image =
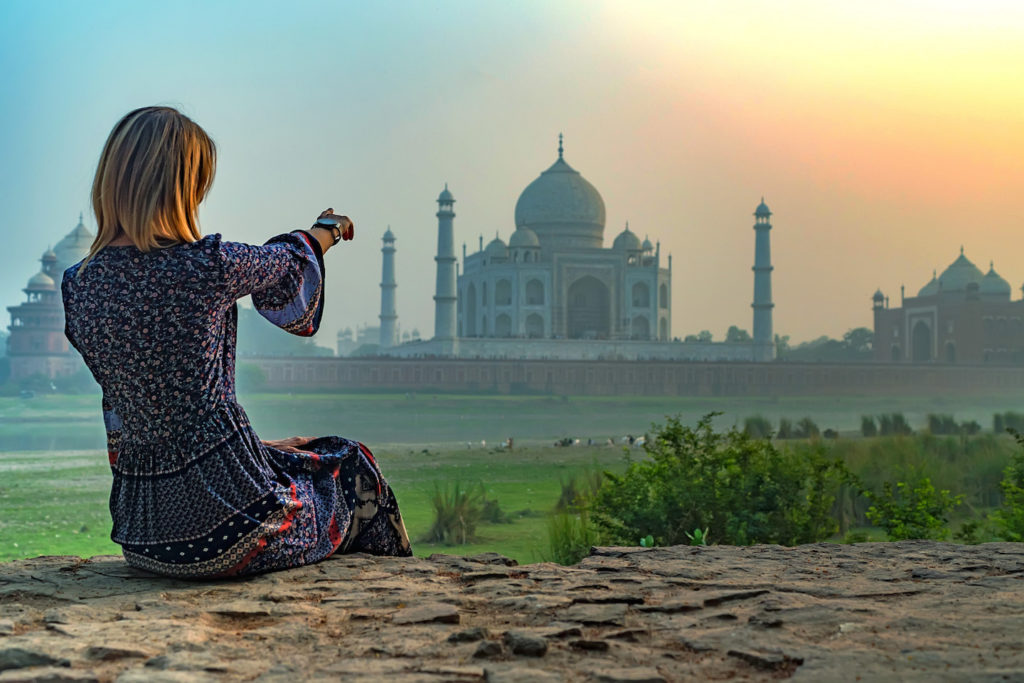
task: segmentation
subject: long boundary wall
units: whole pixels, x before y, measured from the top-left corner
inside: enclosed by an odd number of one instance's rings
[[[565,395],[676,395],[680,396],[923,395],[950,393],[975,396],[1024,392],[1024,367],[911,365],[901,364],[707,363],[652,361],[585,361],[420,359],[282,358],[261,357],[239,359],[239,363],[255,363],[264,371],[269,389],[304,390],[380,390],[467,393],[527,393]]]

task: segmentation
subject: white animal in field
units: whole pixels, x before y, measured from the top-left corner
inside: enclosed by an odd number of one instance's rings
[[[487,441],[482,439],[480,443],[481,444],[481,448],[486,448],[487,446]]]
[[[638,447],[642,447],[646,442],[646,438],[642,436],[637,438],[634,442],[634,446]]]

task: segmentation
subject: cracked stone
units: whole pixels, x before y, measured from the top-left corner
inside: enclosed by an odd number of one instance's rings
[[[399,625],[414,624],[435,622],[444,623],[460,623],[460,617],[457,608],[452,605],[444,603],[430,603],[424,605],[404,608],[392,615],[392,623]]]
[[[514,654],[526,656],[541,657],[545,655],[548,648],[548,644],[545,638],[527,632],[516,630],[510,630],[505,633],[503,637],[504,642]]]

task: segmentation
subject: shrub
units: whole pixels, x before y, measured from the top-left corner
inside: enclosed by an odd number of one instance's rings
[[[867,517],[871,522],[885,530],[890,540],[923,539],[943,540],[949,536],[948,522],[950,513],[962,503],[963,495],[952,496],[948,490],[937,491],[928,477],[923,477],[913,485],[900,481],[894,488],[891,482],[884,482],[881,494],[866,490],[861,493],[873,503],[867,511]]]
[[[796,438],[792,421],[786,418],[780,418],[778,431],[776,435],[778,439],[788,440],[789,439]]]
[[[706,528],[711,539],[726,544],[776,543],[788,545],[818,541],[833,535],[838,526],[830,514],[836,490],[846,471],[839,461],[826,458],[821,444],[802,444],[797,448],[779,450],[768,440],[752,439],[734,428],[724,433],[715,432],[711,424],[714,413],[703,417],[694,428],[682,425],[678,418],[669,418],[664,426],[655,425],[656,435],[644,445],[647,459],[630,463],[622,476],[606,474],[607,479],[590,506],[590,519],[608,541],[632,545],[650,533],[657,545],[688,544],[687,531]]]
[[[1014,454],[1009,465],[1005,468],[1003,478],[1000,485],[1003,495],[1003,501],[1001,506],[991,514],[991,520],[995,529],[996,536],[1003,540],[1017,542],[1024,541],[1024,450],[1018,449]],[[1017,431],[1011,430],[1015,439],[1020,446],[1024,447],[1024,435]]]
[[[875,437],[878,433],[878,429],[874,417],[869,415],[861,416],[861,434],[865,437]]]
[[[755,439],[766,438],[770,437],[772,433],[772,424],[768,419],[760,415],[755,415],[744,420],[743,432],[748,436]]]
[[[543,555],[543,560],[565,565],[576,564],[589,554],[591,547],[599,543],[599,532],[591,523],[588,511],[585,506],[574,512],[564,511],[550,515],[547,523],[548,541],[548,550]],[[639,541],[634,538],[629,545],[635,545]]]
[[[561,491],[559,499],[555,506],[555,511],[559,512],[575,510],[585,505],[587,500],[593,497],[602,484],[603,476],[599,471],[593,469],[574,475],[566,482],[560,478],[560,485]]]
[[[459,482],[455,482],[450,489],[447,483],[443,489],[436,484],[431,501],[434,512],[434,520],[429,530],[419,541],[449,545],[465,544],[475,540],[475,533],[482,516],[483,487],[471,490],[463,487]]]

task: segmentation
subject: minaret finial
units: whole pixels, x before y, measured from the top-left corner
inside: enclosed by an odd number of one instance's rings
[[[80,211],[79,220],[79,224],[82,224],[83,222],[83,212]]]
[[[449,183],[445,182],[444,189],[447,190],[448,190],[448,184]]]
[[[963,256],[964,254],[964,249],[963,245],[961,245],[960,250],[960,255]]]
[[[629,231],[629,223],[628,219],[625,223],[625,230],[628,231]]]
[[[558,140],[559,138],[558,153],[559,159],[562,160],[563,158],[563,134],[559,132]]]

